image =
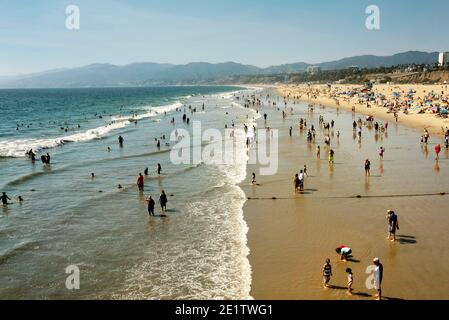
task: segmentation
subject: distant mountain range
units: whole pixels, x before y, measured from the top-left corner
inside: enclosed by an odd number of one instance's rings
[[[301,62],[261,68],[250,65],[245,65],[233,62],[219,63],[194,62],[183,65],[164,64],[143,62],[120,66],[109,64],[94,64],[78,68],[53,70],[32,74],[4,77],[0,77],[0,88],[59,88],[82,87],[127,86],[171,85],[186,84],[205,84],[225,79],[230,76],[243,75],[265,75],[305,72],[309,66],[316,66],[324,70],[333,70],[344,69],[355,66],[363,68],[387,67],[404,64],[433,64],[437,62],[438,52],[430,52],[410,51],[389,56],[382,56],[366,55],[350,57],[334,61],[312,64]]]

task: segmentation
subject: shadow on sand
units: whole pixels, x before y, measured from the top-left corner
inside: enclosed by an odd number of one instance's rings
[[[351,295],[356,296],[368,298],[373,298],[376,296],[363,292],[353,291]],[[329,289],[342,290],[347,290],[347,287],[340,286],[334,285],[329,285],[328,287]],[[402,300],[404,299],[398,298],[382,296],[382,300],[388,300],[397,301]],[[348,296],[350,296],[349,294]]]

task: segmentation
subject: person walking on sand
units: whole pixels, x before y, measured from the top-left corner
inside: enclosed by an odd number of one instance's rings
[[[148,212],[150,216],[154,216],[154,211],[155,203],[154,199],[153,199],[150,194],[146,200],[147,202],[147,206]]]
[[[383,266],[380,261],[377,257],[373,259],[373,262],[375,266],[374,273],[374,287],[377,291],[376,300],[381,300],[382,298],[382,291],[381,287],[383,276]]]
[[[139,175],[137,179],[137,184],[139,191],[143,191],[144,189],[144,178],[142,174],[143,173],[139,173]]]
[[[348,282],[348,288],[347,293],[348,295],[352,295],[353,289],[352,287],[353,283],[353,275],[352,270],[351,268],[347,268],[346,270]]]
[[[366,159],[365,164],[365,176],[369,177],[370,175],[370,163],[369,159]]]
[[[320,152],[321,150],[319,144],[316,149],[316,154],[318,159],[320,159]]]
[[[332,267],[330,263],[330,259],[328,258],[327,258],[323,267],[322,275],[323,277],[323,286],[325,289],[329,287],[329,283],[332,275]]]
[[[166,205],[168,201],[167,197],[164,190],[162,190],[159,198],[159,202],[161,206],[162,214],[164,217],[165,215],[166,209]]]
[[[254,172],[252,174],[252,181],[251,182],[253,185],[256,184],[256,176]]]
[[[396,231],[400,229],[399,228],[398,218],[395,212],[391,210],[387,210],[386,218],[388,222],[388,234],[387,239],[394,242],[396,240],[395,237]]]
[[[439,158],[439,154],[441,151],[441,145],[439,144],[438,143],[435,147],[435,156],[436,154],[435,160],[437,160],[438,162]]]

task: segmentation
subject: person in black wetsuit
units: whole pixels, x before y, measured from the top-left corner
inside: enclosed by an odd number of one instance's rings
[[[165,215],[166,207],[166,205],[168,201],[167,197],[164,190],[163,189],[159,198],[159,203],[160,203],[163,215]]]
[[[4,191],[0,197],[3,205],[7,205],[8,204],[8,200],[11,200],[6,194]]]
[[[121,136],[119,136],[118,139],[119,145],[122,146],[124,141],[124,138]]]

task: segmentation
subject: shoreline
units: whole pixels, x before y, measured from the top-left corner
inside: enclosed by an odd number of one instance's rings
[[[274,176],[258,176],[259,165],[247,164],[246,177],[239,185],[246,197],[243,209],[243,216],[248,227],[247,240],[251,270],[251,296],[256,300],[274,299],[301,300],[372,300],[376,291],[365,288],[365,271],[374,257],[380,257],[385,269],[386,279],[383,285],[386,300],[418,299],[444,299],[449,291],[449,285],[437,286],[434,276],[443,272],[445,268],[443,261],[449,257],[449,250],[442,245],[444,239],[449,239],[445,230],[449,223],[446,217],[447,197],[439,196],[378,198],[384,196],[397,194],[397,181],[401,184],[400,194],[415,194],[445,191],[449,156],[446,152],[438,170],[433,167],[431,155],[428,159],[419,150],[419,131],[413,126],[405,126],[405,120],[390,128],[388,135],[378,141],[372,138],[373,132],[366,129],[361,147],[352,137],[352,109],[341,108],[341,112],[336,112],[335,108],[326,109],[318,108],[311,114],[307,114],[307,102],[289,100],[288,110],[291,106],[296,110],[284,120],[280,114],[284,107],[281,94],[277,103],[279,108],[265,105],[257,108],[260,114],[268,113],[267,125],[279,130],[279,170]],[[298,119],[304,117],[317,128],[317,144],[321,145],[323,131],[317,124],[318,114],[324,114],[327,120],[336,119],[336,130],[342,130],[339,144],[332,143],[337,155],[334,167],[328,166],[324,145],[320,159],[316,159],[315,146],[305,143],[305,133],[298,132]],[[385,211],[390,208],[397,210],[401,217],[401,237],[395,244],[385,240]],[[293,174],[301,169],[303,164],[307,164],[309,175],[306,179],[304,194],[293,194]],[[334,272],[331,283],[333,289],[323,290],[320,274],[324,261],[328,256],[331,260]],[[335,247],[344,243],[354,250],[354,259],[347,263],[341,262],[335,253]],[[354,283],[355,294],[349,297],[345,292],[346,277],[345,270],[350,265],[357,279]],[[368,154],[372,155],[373,175],[368,182],[364,177],[362,165]],[[388,156],[378,170],[377,152],[380,144],[386,146]],[[406,170],[416,170],[424,174],[420,184],[414,183],[416,178]],[[429,219],[441,221],[437,226],[429,229]],[[256,121],[259,129],[264,127],[264,121],[262,117]],[[251,172],[256,172],[256,185],[251,184]],[[291,125],[294,129],[293,136],[289,138],[288,129]],[[432,145],[438,142],[434,139],[428,147],[432,151]],[[434,265],[431,273],[427,268],[428,264]],[[356,108],[357,117],[362,113],[360,108]],[[426,211],[432,206],[432,216]],[[430,288],[424,291],[417,289],[423,287]],[[360,199],[353,196],[362,195]],[[278,90],[272,87],[267,90]]]

